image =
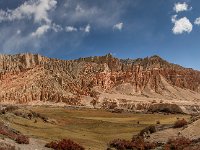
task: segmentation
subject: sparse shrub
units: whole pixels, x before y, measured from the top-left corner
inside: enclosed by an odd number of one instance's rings
[[[184,137],[179,137],[175,139],[169,139],[167,143],[164,147],[164,150],[183,150],[183,149],[191,144],[191,141],[188,139]]]
[[[114,109],[118,106],[116,102],[111,102],[109,108],[110,109]]]
[[[102,108],[105,109],[114,109],[118,107],[117,103],[115,102],[110,101],[108,100],[104,100],[102,104]]]
[[[19,144],[29,144],[29,138],[23,135],[21,135],[17,136],[18,137],[14,140]]]
[[[146,108],[147,107],[143,104],[138,103],[136,106],[136,110],[142,110]]]
[[[27,116],[30,120],[34,117],[33,116],[32,113],[28,113]]]
[[[55,150],[84,150],[84,148],[78,144],[73,141],[69,139],[64,139],[60,141],[53,141],[49,143],[46,144],[45,147],[54,149]]]
[[[27,137],[19,132],[7,127],[8,126],[6,126],[2,124],[0,126],[0,134],[1,134],[13,140],[14,140],[19,144],[29,144],[29,141],[28,137]]]
[[[18,116],[22,116],[22,112],[16,111],[15,110],[14,115]]]
[[[121,109],[118,109],[116,108],[110,112],[115,113],[121,113],[125,110]]]
[[[152,113],[157,112],[170,113],[174,114],[175,113],[183,113],[182,109],[177,105],[175,104],[161,103],[157,104],[153,104],[149,106],[148,111],[149,112],[154,112]]]
[[[184,119],[180,120],[177,120],[174,125],[174,128],[180,128],[186,125],[187,125],[187,121]]]
[[[159,119],[157,122],[156,120],[156,124],[160,124],[160,123]]]
[[[149,130],[151,134],[156,132],[156,127],[154,125],[150,125],[152,126],[149,126]]]
[[[38,113],[31,111],[31,113],[32,117],[39,118],[43,120],[44,122],[48,122],[48,117],[45,116],[39,113]]]
[[[131,150],[131,149],[136,150],[134,149],[141,150],[149,150],[154,148],[158,145],[155,143],[146,142],[143,137],[137,136],[139,137],[135,137],[131,140],[133,141],[122,140],[124,139],[119,139],[113,140],[113,141],[109,143],[109,146],[114,148],[118,150],[126,150],[130,149]]]
[[[11,106],[7,106],[5,109],[6,112],[11,112],[18,109],[18,107],[17,106],[9,105]]]
[[[39,117],[40,115],[40,114],[33,111],[30,111],[34,117]]]
[[[140,131],[139,136],[144,136],[144,134],[146,134],[150,133],[151,134],[156,132],[156,127],[154,125],[150,125],[152,126],[149,126]]]
[[[18,109],[18,107],[16,106],[8,105],[10,106],[5,106],[5,108],[1,109],[0,112],[1,116],[3,114],[6,114],[6,112],[12,112]]]
[[[22,117],[26,119],[30,119],[30,120],[34,118],[39,118],[45,122],[48,122],[49,118],[39,113],[37,113],[33,111],[27,112],[16,111],[13,113],[17,116]]]
[[[135,146],[133,144],[131,141],[129,141],[121,139],[116,139],[112,141],[109,143],[109,146],[114,148],[118,150],[123,150],[130,149]]]
[[[41,118],[44,122],[48,122],[48,117],[42,116],[41,117]]]
[[[5,109],[4,109],[0,111],[1,116],[2,114],[6,114],[6,113]]]

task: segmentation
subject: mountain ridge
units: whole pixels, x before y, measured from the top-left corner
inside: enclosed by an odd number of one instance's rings
[[[109,101],[114,101],[119,97],[123,97],[133,105],[137,104],[135,100],[138,96],[141,98],[148,98],[143,102],[149,104],[154,98],[158,101],[165,100],[174,100],[190,102],[195,100],[197,103],[200,98],[200,72],[195,70],[170,63],[158,56],[147,57],[142,59],[119,59],[114,57],[110,54],[103,56],[98,56],[75,59],[76,60],[62,60],[45,57],[37,54],[24,53],[26,54],[8,55],[0,55],[0,101],[24,104],[38,102],[43,102],[62,103],[72,105],[83,105],[91,106],[91,102],[94,100],[99,103],[99,107],[103,107],[103,104]],[[116,100],[119,104],[122,100]]]

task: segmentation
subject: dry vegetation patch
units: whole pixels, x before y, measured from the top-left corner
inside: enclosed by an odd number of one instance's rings
[[[69,139],[63,139],[59,141],[53,141],[49,143],[46,144],[45,147],[52,148],[55,150],[84,150],[84,148],[78,144],[73,141]]]
[[[165,144],[164,149],[167,150],[183,150],[184,148],[189,146],[192,142],[188,139],[184,137],[179,137],[175,139],[169,139],[167,143]]]
[[[4,125],[5,124],[0,124],[0,134],[5,136],[15,141],[19,144],[29,144],[29,138],[21,133]]]
[[[179,128],[183,127],[189,123],[183,118],[184,119],[178,120],[176,121],[174,125],[174,128]]]
[[[133,141],[130,141],[122,139],[117,139],[110,142],[109,145],[110,148],[114,148],[118,150],[135,150],[133,149],[142,150],[148,150],[153,149],[157,147],[157,144],[156,143],[146,142],[143,137],[137,136],[139,137],[135,137],[131,140]]]

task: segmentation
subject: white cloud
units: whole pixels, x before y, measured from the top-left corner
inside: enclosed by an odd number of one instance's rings
[[[123,23],[121,22],[116,24],[112,27],[114,28],[112,29],[119,30],[121,31],[123,27]]]
[[[76,32],[77,30],[78,29],[72,26],[66,26],[65,29],[66,32]]]
[[[89,33],[91,28],[92,27],[88,24],[85,29],[85,32]]]
[[[56,7],[57,3],[57,1],[55,0],[30,0],[25,2],[24,3],[15,9],[12,10],[8,9],[7,11],[1,10],[0,11],[0,22],[5,21],[12,21],[17,20],[28,19],[33,18],[35,22],[39,23],[42,21],[47,22],[45,23],[49,23],[52,21],[49,19],[48,12]]]
[[[172,23],[175,23],[176,21],[177,15],[173,15],[171,19]]]
[[[196,18],[194,24],[199,25],[200,25],[200,17],[198,18]]]
[[[174,34],[181,34],[185,32],[190,33],[192,31],[193,27],[193,26],[189,19],[185,17],[178,19],[176,19],[177,15],[173,15],[175,16],[172,16],[172,21],[174,24],[174,26],[172,30]]]
[[[73,48],[81,44],[83,40],[92,30],[93,26],[94,26],[96,30],[108,29],[112,29],[113,25],[119,21],[122,16],[126,11],[127,6],[129,6],[129,2],[121,1],[108,1],[105,3],[98,3],[98,4],[94,1],[88,2],[80,0],[19,0],[15,6],[5,0],[1,2],[3,7],[0,8],[0,51],[12,53],[16,53],[27,51],[32,51],[49,48],[51,45],[51,48],[55,49],[64,45],[66,45]],[[58,42],[56,41],[60,38],[60,33],[54,33],[56,32],[65,31],[67,25],[71,25],[77,29],[77,34],[65,34],[65,38]]]
[[[81,27],[80,30],[81,31],[88,33],[90,32],[91,28],[90,24],[89,24],[85,27]]]
[[[60,9],[58,12],[60,17],[63,18],[63,22],[66,24],[76,24],[89,23],[95,26],[95,28],[112,28],[115,23],[121,18],[121,16],[126,10],[125,8],[127,7],[128,3],[124,1],[108,1],[105,3],[101,3],[97,4],[95,1],[91,1],[91,3],[86,2],[81,0],[65,0],[64,5],[63,3],[64,9]]]
[[[174,4],[174,8],[173,8],[175,12],[176,10],[176,13],[183,11],[187,11],[191,9],[192,8],[188,8],[188,4],[186,2],[182,3],[176,3]]]
[[[38,27],[36,31],[31,34],[31,36],[36,37],[40,37],[48,31],[51,27],[48,25],[43,25],[39,27]]]
[[[63,30],[63,28],[61,26],[54,23],[52,24],[48,24],[51,28],[53,31],[58,32]]]
[[[25,30],[23,25],[21,25],[12,24],[8,26],[4,26],[0,28],[0,45],[1,53],[14,53],[31,52],[35,52],[39,50],[40,50],[41,46],[43,46],[45,42],[39,38],[38,38],[31,36],[31,34]]]
[[[80,27],[79,30],[84,32],[87,33],[89,33],[91,29],[91,27],[89,23],[88,25],[87,25],[84,27]],[[77,32],[78,30],[76,27],[70,26],[66,26],[65,29],[66,32]]]

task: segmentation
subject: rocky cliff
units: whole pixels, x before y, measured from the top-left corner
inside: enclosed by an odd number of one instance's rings
[[[124,60],[116,58],[109,54],[104,56],[96,57],[81,58],[76,60],[61,60],[44,57],[37,54],[19,54],[15,55],[0,55],[0,101],[2,102],[23,103],[21,104],[41,101],[42,102],[51,102],[56,103],[60,102],[72,105],[84,105],[91,104],[95,99],[95,104],[99,103],[103,104],[106,98],[106,102],[116,100],[118,100],[120,96],[127,101],[133,103],[136,98],[148,98],[145,102],[160,100],[181,100],[185,102],[195,101],[195,103],[200,101],[200,72],[190,69],[184,68],[178,65],[172,64],[164,60],[158,56],[147,57],[143,59],[128,59]],[[121,103],[123,101],[117,101],[117,104]]]

